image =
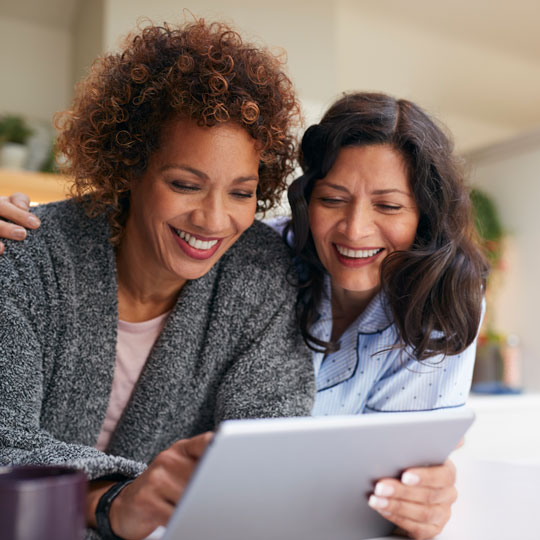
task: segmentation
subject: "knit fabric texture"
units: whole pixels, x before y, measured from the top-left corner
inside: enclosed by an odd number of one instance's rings
[[[256,221],[205,276],[185,284],[164,329],[155,344],[105,453],[93,448],[105,417],[113,377],[118,322],[117,283],[114,249],[108,241],[110,232],[105,218],[89,218],[80,204],[70,200],[37,207],[36,212],[43,224],[22,243],[6,241],[6,250],[0,261],[0,464],[66,464],[83,470],[90,480],[114,473],[131,478],[141,473],[149,461],[177,440],[216,428],[223,419],[309,415],[315,390],[311,357],[296,330],[294,307],[296,294],[286,275],[291,260],[278,234]]]

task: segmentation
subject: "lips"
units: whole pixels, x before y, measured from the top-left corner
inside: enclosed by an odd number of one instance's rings
[[[360,249],[355,249],[338,244],[332,244],[339,262],[345,266],[354,268],[364,266],[370,264],[376,260],[384,250],[384,248],[374,248],[368,247]]]
[[[337,250],[341,255],[349,258],[360,259],[370,258],[379,253],[383,250],[383,248],[363,249],[353,249],[342,246],[338,244],[334,244]]]
[[[176,241],[185,254],[194,259],[201,260],[207,259],[213,256],[218,249],[224,238],[206,238],[169,226]]]

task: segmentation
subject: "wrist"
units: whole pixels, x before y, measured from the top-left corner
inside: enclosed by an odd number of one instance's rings
[[[96,528],[104,540],[121,540],[121,538],[115,534],[113,527],[111,524],[111,509],[114,502],[124,488],[128,486],[133,480],[129,479],[114,483],[105,489],[97,501],[95,509],[95,518]],[[118,526],[117,522],[114,526]]]
[[[96,524],[95,513],[98,502],[101,497],[109,488],[117,482],[112,481],[96,480],[88,483],[87,496],[86,494],[85,511],[86,523],[87,527],[96,528]]]

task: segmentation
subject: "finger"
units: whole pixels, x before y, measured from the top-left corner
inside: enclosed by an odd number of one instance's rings
[[[449,504],[442,504],[429,505],[383,498],[372,495],[368,502],[369,506],[381,513],[384,517],[397,525],[402,526],[403,520],[407,520],[421,524],[441,527],[448,521],[451,512]]]
[[[14,240],[23,240],[27,237],[27,232],[25,228],[9,223],[4,222],[0,220],[0,237],[2,238]]]
[[[455,466],[451,460],[447,460],[444,464],[435,466],[412,468],[408,469],[401,475],[401,482],[406,485],[411,486],[421,485],[425,487],[445,487],[453,485],[456,480],[456,470]]]
[[[213,432],[206,432],[191,438],[177,441],[173,446],[179,454],[193,459],[198,460],[202,455],[213,437]]]
[[[456,489],[453,485],[442,488],[437,488],[418,486],[411,487],[404,485],[396,479],[387,479],[376,484],[374,491],[374,495],[387,498],[424,504],[452,504],[457,499],[457,493]]]
[[[456,447],[456,449],[457,449],[461,448],[464,444],[465,443],[465,439],[463,438],[461,438]]]
[[[3,243],[1,241],[0,243],[0,255],[3,254],[5,248]]]
[[[9,201],[16,206],[23,210],[27,211],[30,205],[30,201],[29,197],[25,194],[20,192],[17,192],[9,196]]]
[[[31,213],[16,206],[5,197],[1,197],[0,200],[0,217],[9,220],[18,225],[34,229],[40,226],[40,222],[39,218]]]

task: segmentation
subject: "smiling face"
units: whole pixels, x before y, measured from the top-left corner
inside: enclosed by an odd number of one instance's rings
[[[414,240],[419,220],[419,213],[409,185],[406,166],[402,156],[388,145],[372,145],[360,147],[348,147],[341,149],[332,168],[324,178],[316,182],[309,203],[309,217],[311,230],[318,256],[331,277],[333,290],[355,294],[364,302],[372,298],[380,288],[380,268],[382,260],[390,253],[397,250],[407,250]]]
[[[152,155],[146,173],[132,185],[130,200],[130,211],[121,248],[125,246],[142,271],[156,281],[163,280],[182,286],[187,280],[197,279],[205,274],[253,222],[257,203],[256,192],[258,181],[259,154],[254,140],[245,130],[235,124],[225,124],[214,127],[199,127],[195,122],[184,119],[173,119],[164,126],[159,150]]]

